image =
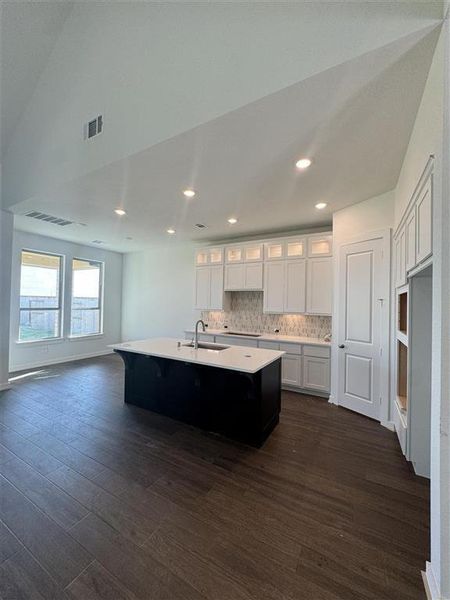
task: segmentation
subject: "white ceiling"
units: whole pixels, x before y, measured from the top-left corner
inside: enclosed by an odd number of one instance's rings
[[[31,1],[14,1],[2,0],[1,5],[1,137],[1,147],[2,153],[8,145],[14,130],[31,97],[37,82],[45,66],[63,25],[70,12],[73,2],[68,0],[29,2]]]
[[[22,215],[29,210],[38,210],[85,224],[59,227],[16,216],[16,228],[84,243],[97,239],[103,240],[106,248],[122,251],[137,250],[152,242],[165,239],[168,226],[176,227],[176,240],[211,239],[330,224],[333,211],[382,193],[395,186],[410,135],[439,31],[427,29],[410,35],[386,46],[323,72],[125,159],[52,190],[45,197],[33,198],[16,205],[14,211]],[[311,156],[314,164],[305,172],[296,172],[294,165],[296,158]],[[191,185],[199,192],[193,200],[186,200],[181,191]],[[119,219],[112,210],[119,205],[126,209],[127,216]],[[328,202],[327,210],[319,212],[313,206],[320,201]],[[232,215],[240,221],[232,227],[226,221]],[[195,229],[196,222],[208,225],[204,230]]]

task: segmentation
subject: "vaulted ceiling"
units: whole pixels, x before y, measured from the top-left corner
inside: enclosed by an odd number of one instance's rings
[[[151,88],[148,97],[141,81],[117,67],[117,81],[113,81],[114,67],[125,53],[130,59],[137,51],[129,37],[114,60],[106,61],[100,39],[92,70],[104,65],[109,74],[101,80],[124,99],[113,108],[137,119],[140,127],[131,119],[121,131],[107,131],[85,151],[82,139],[57,144],[58,127],[85,104],[80,75],[89,68],[82,62],[74,62],[71,80],[52,76],[61,66],[56,60],[79,45],[85,57],[93,55],[78,38],[78,29],[85,31],[81,15],[71,10],[63,45],[56,33],[44,74],[30,98],[39,109],[15,107],[16,115],[25,110],[6,163],[11,174],[7,191],[17,228],[85,243],[103,239],[105,247],[122,251],[136,250],[165,237],[167,227],[175,227],[177,239],[210,239],[329,224],[332,211],[387,191],[395,186],[425,83],[439,31],[440,3],[399,3],[382,8],[368,2],[367,14],[359,6],[335,27],[324,11],[336,5],[319,2],[298,16],[298,29],[305,33],[296,43],[295,26],[292,31],[299,68],[283,48],[278,64],[273,56],[260,57],[271,67],[263,71],[257,54],[251,62],[252,46],[241,50],[245,69],[234,58],[228,73],[230,55],[220,55],[208,30],[195,32],[211,40],[202,49],[188,48],[189,40],[181,40],[190,59],[177,67],[181,84],[168,83],[166,71],[183,59],[177,52],[172,59],[164,50],[165,39],[155,44],[147,61],[150,80],[158,84],[158,56],[161,68],[161,85]],[[268,16],[262,7],[249,21],[248,42],[275,53],[280,41],[260,38],[270,32]],[[48,87],[56,92],[59,80],[63,89],[73,85],[81,93],[68,95],[54,127],[47,133],[39,129],[38,114],[47,119],[46,109],[58,110],[54,95],[45,95]],[[33,209],[74,221],[74,225],[59,227],[22,216]],[[231,41],[238,25],[237,44],[242,42],[243,27],[229,2],[227,30]],[[198,64],[209,47],[221,69],[216,73],[205,65],[198,73]],[[296,171],[295,162],[300,156],[311,156],[314,164],[305,172]],[[185,187],[194,187],[198,194],[189,201],[181,194]],[[317,44],[305,39],[309,25],[310,18]],[[319,213],[313,206],[320,201],[329,203],[327,209]],[[121,205],[128,213],[120,219],[112,210]],[[24,171],[33,185],[21,188]],[[163,38],[166,25],[162,19],[156,29]],[[283,55],[289,63],[282,85]],[[339,32],[351,34],[339,47]],[[239,221],[231,227],[226,220],[232,215]],[[58,18],[62,27],[68,17],[61,12]],[[236,89],[218,94],[225,84]],[[181,7],[170,7],[172,20]],[[113,31],[113,19],[103,26]],[[316,38],[323,22],[323,39]],[[90,101],[92,115],[99,105]],[[196,223],[205,223],[206,229],[196,229]],[[154,109],[144,115],[149,101]],[[204,88],[192,83],[203,79]],[[145,84],[146,72],[138,71]],[[337,40],[327,41],[331,31]],[[117,122],[124,125],[118,111]],[[140,33],[135,31],[136,47]],[[105,124],[111,115],[105,111]],[[88,87],[93,78],[84,79]]]

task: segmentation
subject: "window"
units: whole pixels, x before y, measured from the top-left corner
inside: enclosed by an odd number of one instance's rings
[[[60,337],[61,333],[61,298],[62,264],[63,260],[60,256],[23,250],[21,254],[20,305],[19,341],[32,341],[50,339]]]
[[[72,264],[72,291],[71,314],[71,336],[85,336],[102,333],[102,296],[103,264],[99,262],[79,259],[73,259]]]

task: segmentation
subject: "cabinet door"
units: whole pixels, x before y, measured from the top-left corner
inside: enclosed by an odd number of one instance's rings
[[[416,264],[416,226],[415,209],[413,208],[405,223],[405,254],[406,272],[413,268]]]
[[[282,384],[292,386],[301,387],[301,356],[295,355],[286,354],[282,356]]]
[[[250,290],[263,290],[263,263],[256,263],[254,264],[248,264],[244,265],[245,273],[245,289]]]
[[[332,235],[318,235],[316,236],[312,236],[308,238],[308,257],[326,257],[332,256]]]
[[[329,392],[330,386],[330,360],[327,358],[322,358],[307,356],[303,356],[303,388],[311,389],[325,392]]]
[[[209,308],[212,310],[223,310],[223,295],[224,291],[223,278],[224,277],[222,265],[210,267],[210,297]]]
[[[210,267],[197,267],[196,270],[195,297],[195,309],[205,310],[209,309],[210,299]]]
[[[421,193],[417,202],[416,212],[417,224],[417,264],[432,254],[432,181],[431,176]]]
[[[291,260],[285,262],[285,293],[284,312],[289,313],[304,313],[306,309],[306,260]]]
[[[399,233],[395,243],[396,257],[396,287],[402,287],[406,282],[406,259],[405,255],[406,251],[406,247],[405,227]]]
[[[245,290],[245,264],[229,264],[225,266],[225,290],[229,291],[232,290]]]
[[[263,246],[260,242],[255,244],[250,244],[244,247],[243,251],[244,255],[244,261],[246,262],[263,261]]]
[[[278,260],[284,258],[285,254],[285,243],[282,241],[273,241],[264,244],[264,250],[265,260]]]
[[[284,298],[285,294],[284,290],[285,286],[284,284],[285,276],[284,278],[285,268],[284,261],[272,261],[274,262],[269,262],[264,265],[264,312],[269,313],[282,313],[284,310]]]
[[[196,256],[195,261],[197,266],[206,265],[208,264],[209,250],[207,249],[199,249],[198,251],[197,249],[195,256]]]
[[[332,262],[332,258],[313,258],[308,260],[307,271],[307,312],[312,314],[327,315],[331,315],[332,309],[332,293],[333,283]]]
[[[229,246],[231,247],[226,247],[225,251],[226,263],[238,263],[243,262],[244,258],[244,251],[243,247],[239,246]]]

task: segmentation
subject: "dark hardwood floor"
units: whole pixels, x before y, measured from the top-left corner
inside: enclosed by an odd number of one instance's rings
[[[420,572],[429,556],[429,483],[413,475],[401,454],[395,435],[368,419],[328,404],[320,398],[283,393],[281,423],[260,451],[207,434],[149,412],[123,404],[123,365],[117,356],[108,357],[20,373],[11,390],[0,394],[0,597],[4,600],[137,600],[366,600],[425,599]]]

